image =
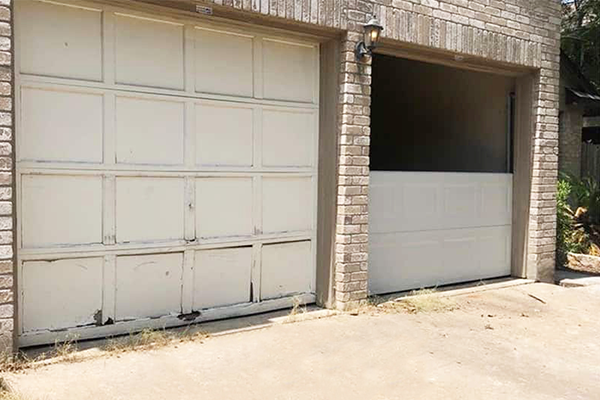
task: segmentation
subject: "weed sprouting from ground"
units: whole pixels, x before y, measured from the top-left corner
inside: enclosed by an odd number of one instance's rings
[[[61,342],[55,342],[54,351],[53,349],[54,356],[58,358],[64,362],[76,362],[80,360],[80,355],[78,354],[77,341],[77,337],[76,336],[72,337],[67,337],[65,341]]]
[[[293,306],[288,316],[285,321],[285,323],[290,323],[297,322],[303,319],[303,315],[307,313],[306,304],[302,302],[301,298],[295,297],[291,300],[293,301]]]

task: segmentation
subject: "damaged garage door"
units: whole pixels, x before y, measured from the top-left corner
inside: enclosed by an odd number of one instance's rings
[[[16,3],[17,132],[18,250],[20,297],[20,345],[48,343],[72,333],[81,338],[124,333],[145,327],[166,327],[194,321],[248,314],[291,305],[293,296],[307,302],[314,301],[317,145],[318,141],[318,43],[220,26],[208,26],[89,3],[66,3],[23,0]]]

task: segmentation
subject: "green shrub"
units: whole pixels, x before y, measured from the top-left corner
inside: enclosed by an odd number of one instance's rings
[[[557,186],[557,236],[556,240],[558,265],[565,265],[567,257],[568,252],[599,255],[600,245],[600,184],[591,178],[580,179],[571,175],[561,174]]]
[[[570,185],[570,190],[571,194],[569,199],[576,210],[580,208],[585,210],[587,221],[590,225],[600,225],[600,184],[592,178],[588,177],[579,179],[570,175],[563,175],[562,179]]]
[[[572,250],[571,238],[573,234],[573,213],[569,203],[569,199],[571,195],[572,187],[568,179],[559,179],[557,186],[557,236],[556,240],[557,254],[557,261],[558,265],[565,265],[566,261],[566,254]]]

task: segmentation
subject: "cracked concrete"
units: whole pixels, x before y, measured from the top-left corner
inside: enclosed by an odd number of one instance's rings
[[[61,363],[5,377],[26,399],[128,399],[338,399],[512,399],[542,400],[575,399],[598,399],[600,395],[600,286],[569,288],[545,284],[530,284],[476,293],[469,293],[454,298],[461,307],[455,311],[436,314],[380,314],[342,315],[290,324],[278,324],[270,328],[211,338],[201,343],[183,343],[149,351],[140,351],[75,363]]]

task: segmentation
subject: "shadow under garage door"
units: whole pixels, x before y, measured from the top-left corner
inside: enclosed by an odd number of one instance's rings
[[[512,190],[513,184],[511,152],[514,78],[458,69],[382,55],[374,55],[373,66],[371,161],[369,217],[369,291],[378,294],[511,275]]]

